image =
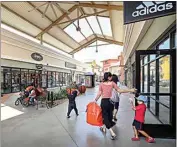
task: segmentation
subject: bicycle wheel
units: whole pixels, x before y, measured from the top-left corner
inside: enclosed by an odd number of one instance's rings
[[[15,105],[18,106],[20,102],[19,98],[17,98],[16,102],[15,100]]]
[[[24,99],[22,102],[22,105],[26,107],[30,106],[29,105],[29,100]]]

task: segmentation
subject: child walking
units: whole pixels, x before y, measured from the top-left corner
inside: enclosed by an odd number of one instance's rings
[[[148,99],[144,96],[140,95],[137,99],[138,106],[134,106],[133,104],[133,100],[132,102],[131,100],[132,108],[135,112],[135,116],[132,126],[133,126],[134,134],[134,138],[133,136],[132,141],[138,141],[140,140],[138,136],[139,132],[140,133],[144,136],[146,137],[146,141],[149,143],[154,143],[155,141],[155,139],[150,136],[144,131],[142,127],[143,127],[145,115],[146,109],[146,105],[144,104],[147,100]]]
[[[79,91],[77,90],[76,90],[71,93],[73,94],[68,94],[67,96],[69,100],[68,110],[67,117],[68,118],[70,118],[70,114],[73,109],[74,109],[77,116],[79,115],[78,112],[77,106],[76,105],[75,98],[79,95]]]
[[[114,89],[112,90],[112,94],[111,101],[112,101],[114,106],[113,109],[113,120],[116,121],[117,121],[117,116],[116,118],[119,107],[119,105],[120,97],[119,99],[120,94]],[[112,76],[112,80],[117,86],[119,79],[118,81],[118,76],[114,74]]]

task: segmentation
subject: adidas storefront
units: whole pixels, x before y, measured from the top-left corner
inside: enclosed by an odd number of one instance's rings
[[[146,118],[145,123],[144,129],[150,134],[155,137],[164,138],[176,138],[176,46],[177,48],[176,39],[176,13],[174,13],[174,8],[176,12],[176,2],[167,2],[128,2],[129,4],[124,4],[124,11],[130,11],[128,12],[124,12],[125,27],[124,34],[125,32],[124,41],[124,51],[123,49],[125,68],[125,84],[128,86],[136,87],[141,94],[148,97]],[[130,9],[126,9],[127,6]]]

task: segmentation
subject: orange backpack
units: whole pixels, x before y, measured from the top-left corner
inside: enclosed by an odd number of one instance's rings
[[[103,124],[102,111],[100,106],[95,102],[90,102],[87,106],[87,117],[86,119],[88,124],[95,126],[102,126]]]

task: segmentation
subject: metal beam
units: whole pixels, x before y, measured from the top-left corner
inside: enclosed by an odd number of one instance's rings
[[[74,49],[74,48],[68,45],[64,42],[60,40],[58,40],[59,39],[49,33],[46,34],[48,34],[57,40],[61,42],[73,49]],[[35,7],[32,3],[27,1],[27,2],[30,6],[35,8]],[[51,19],[47,16],[44,17],[46,18],[51,22],[53,22],[52,19]],[[37,9],[36,11],[42,15],[43,14],[42,11],[41,11]],[[65,34],[74,41],[77,42],[75,40],[66,33]],[[58,25],[59,29],[62,29],[59,27]],[[36,37],[37,36],[33,37],[36,38]],[[78,41],[77,43],[79,44]],[[39,35],[39,37],[40,37],[40,36]]]
[[[39,29],[42,30],[42,28],[41,28],[35,24],[31,22],[22,16],[17,13],[13,11],[4,5],[2,3],[1,6],[5,8],[5,9],[19,17],[23,20],[34,26]],[[41,36],[40,35],[37,39],[35,36],[32,36],[27,33],[23,31],[18,29],[11,26],[11,27],[28,35],[39,40],[41,40]],[[61,42],[72,49],[74,49],[74,48],[68,45],[60,40],[57,40],[59,39],[49,33],[46,33],[56,39],[57,41]],[[65,53],[69,53],[64,50],[60,49],[59,49],[57,46],[56,48],[65,52]],[[39,10],[36,11],[41,12]],[[11,25],[7,24],[8,25],[10,26]],[[30,5],[32,6],[31,3]],[[52,46],[54,46],[53,44]],[[47,19],[47,16],[46,17]]]
[[[98,4],[84,3],[79,3],[78,6],[81,7],[88,7],[101,9],[114,10],[122,11],[123,10],[123,6],[121,5],[108,5],[110,6],[103,4]]]
[[[56,25],[61,25],[62,24],[68,23],[72,21],[75,21],[79,19],[83,19],[83,18],[86,18],[90,16],[93,16],[93,15],[98,15],[98,14],[104,13],[104,12],[107,12],[107,10],[103,10],[104,11],[97,12],[92,14],[86,14],[82,12],[83,11],[82,8],[80,8],[81,12],[84,14],[78,17],[79,18],[71,19],[69,21],[62,22]],[[84,15],[84,16],[83,16]]]
[[[113,26],[112,19],[111,10],[109,10],[109,15],[111,27],[112,36],[115,40],[113,30]],[[108,6],[110,6],[109,0],[107,3],[108,3]]]
[[[87,22],[89,26],[92,31],[92,32],[96,38],[97,36],[92,27],[87,18],[84,19],[87,21]],[[84,14],[86,14],[83,8],[80,8],[80,11]],[[105,10],[104,9],[104,11],[105,11]],[[107,11],[107,10],[106,9],[106,11]],[[101,11],[100,10],[100,12],[101,12]],[[94,15],[95,15],[95,14],[94,13]]]
[[[93,34],[96,38],[97,36],[94,31],[92,27],[91,26],[91,25],[88,20],[89,19],[85,18],[86,21],[92,31]],[[79,9],[83,15],[86,15],[86,13],[85,13],[83,8],[79,8]]]
[[[87,40],[86,36],[81,32],[83,31],[79,31],[83,37]],[[68,15],[66,16],[69,21],[72,21],[70,17]],[[63,13],[63,16],[65,12],[61,9],[58,10],[62,13]],[[75,27],[76,29],[77,27],[74,23],[73,21],[72,23]],[[56,5],[58,5],[57,3]]]
[[[97,40],[106,42],[111,44],[115,44],[118,45],[123,46],[123,42],[119,42],[111,39],[109,39],[105,38],[107,39],[99,37],[98,36]]]
[[[60,1],[60,3],[73,4],[78,6],[79,7],[88,7],[102,9],[113,10],[122,11],[123,9],[123,5],[109,5],[109,6],[105,4],[97,4],[85,3],[71,2],[67,1],[69,2],[65,1]]]
[[[101,25],[97,16],[98,15],[95,15],[97,22],[101,31],[103,37],[105,38],[103,31],[101,27]],[[96,14],[97,11],[94,7],[94,11]],[[95,3],[92,1],[91,3],[94,5]]]
[[[110,45],[110,43],[105,44],[95,45],[88,46],[87,48],[92,47],[101,46]]]
[[[105,38],[107,39],[99,37],[95,37],[93,38],[89,41],[80,46],[68,54],[72,54],[71,55],[81,50],[86,47],[87,47],[91,44],[98,40],[101,41],[102,41],[106,42],[110,44],[114,44],[118,45],[123,46],[123,42],[119,42],[111,39],[109,39]]]
[[[69,54],[73,55],[75,53],[88,46],[94,42],[96,41],[96,37],[87,42],[82,45],[71,52]]]
[[[49,26],[42,30],[43,31],[39,33],[36,37],[36,38],[40,36],[41,35],[42,35],[50,30],[51,28],[57,24],[66,17],[69,16],[67,15],[77,9],[77,6],[75,5],[69,9],[68,12],[70,13],[66,13],[66,12],[56,20],[49,25]]]

